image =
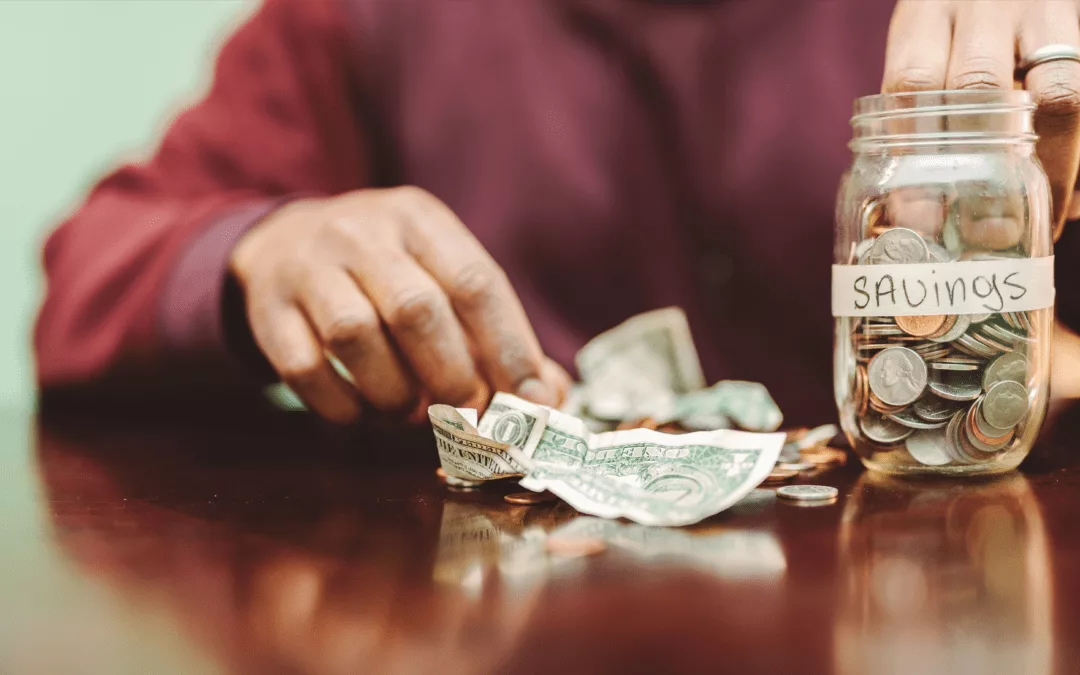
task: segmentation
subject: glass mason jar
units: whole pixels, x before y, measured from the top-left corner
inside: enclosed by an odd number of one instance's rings
[[[867,468],[891,474],[986,475],[1014,469],[1032,448],[1047,409],[1054,300],[1051,209],[1048,182],[1034,152],[1033,105],[1028,92],[979,90],[878,95],[861,98],[855,103],[853,161],[839,189],[833,275],[833,313],[835,317],[835,393],[842,429]]]

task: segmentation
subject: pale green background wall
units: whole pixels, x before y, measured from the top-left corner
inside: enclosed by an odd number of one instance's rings
[[[253,0],[0,0],[0,405],[32,406],[33,372],[29,337],[41,287],[38,253],[44,233],[82,197],[92,180],[120,159],[138,157],[151,150],[157,134],[178,108],[204,91],[219,42],[255,7]]]

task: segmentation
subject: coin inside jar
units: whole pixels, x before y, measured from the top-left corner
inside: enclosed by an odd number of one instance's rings
[[[983,387],[987,391],[995,384],[1002,381],[1012,381],[1022,384],[1027,380],[1028,363],[1026,358],[1023,354],[1016,352],[1009,352],[998,357],[989,364],[984,372]]]
[[[982,413],[988,423],[992,426],[999,429],[1009,429],[1018,424],[1028,411],[1027,389],[1021,384],[1011,381],[1003,381],[995,384],[988,390],[982,403]]]
[[[905,446],[912,457],[921,464],[927,466],[941,466],[951,463],[951,458],[946,451],[946,429],[943,427],[939,429],[918,431],[905,440]]]
[[[921,235],[911,229],[903,228],[892,228],[881,234],[875,242],[869,253],[869,263],[874,264],[908,264],[929,262],[929,251],[925,242]]]
[[[876,443],[883,445],[893,445],[905,439],[913,433],[914,429],[907,427],[879,414],[868,414],[859,420],[859,426],[865,436]]]
[[[868,365],[869,387],[874,394],[887,405],[907,405],[917,400],[926,387],[928,375],[926,364],[917,353],[907,347],[890,347],[875,355]]]
[[[909,335],[919,337],[926,337],[937,333],[945,324],[948,318],[948,315],[928,315],[926,316],[897,316],[895,320],[898,327]]]

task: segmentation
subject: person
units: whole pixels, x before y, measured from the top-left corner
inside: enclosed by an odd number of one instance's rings
[[[43,253],[48,289],[35,331],[38,379],[46,393],[116,385],[138,396],[198,381],[207,393],[226,382],[260,383],[281,379],[323,418],[342,423],[418,410],[431,401],[478,407],[497,389],[555,405],[566,390],[574,353],[587,339],[641,311],[674,304],[686,309],[709,379],[733,378],[764,382],[792,424],[833,419],[829,284],[835,187],[849,161],[847,124],[853,98],[874,92],[1013,86],[1018,60],[1054,44],[1067,56],[1036,65],[1022,77],[1037,105],[1038,154],[1049,177],[1059,226],[1068,218],[1077,172],[1080,20],[1076,1],[882,0],[790,1],[466,0],[268,0],[222,49],[209,95],[175,120],[152,159],[111,173],[49,238]],[[1071,260],[1076,236],[1067,229],[1057,247],[1059,261]],[[1064,317],[1078,309],[1066,287],[1058,306]],[[1060,264],[1058,287],[1071,286],[1076,272]]]

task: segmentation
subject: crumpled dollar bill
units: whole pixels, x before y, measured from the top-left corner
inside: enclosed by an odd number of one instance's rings
[[[761,434],[724,429],[671,435],[645,429],[592,433],[581,419],[499,392],[477,425],[472,425],[464,414],[449,406],[432,406],[429,410],[442,466],[448,477],[475,482],[518,476],[523,487],[535,491],[550,491],[582,513],[608,518],[625,518],[644,525],[680,526],[695,523],[735,504],[764,480],[775,464],[785,438],[783,433]]]

